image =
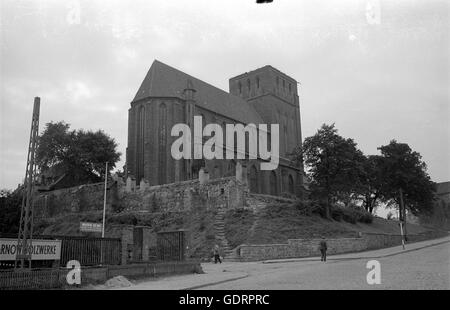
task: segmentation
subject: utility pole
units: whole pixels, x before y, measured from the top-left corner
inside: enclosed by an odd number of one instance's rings
[[[406,228],[404,232],[404,225],[406,222],[406,215],[404,203],[403,198],[403,192],[401,188],[400,189],[399,193],[400,199],[399,214],[400,230],[401,228],[402,244],[404,250],[405,248],[405,240],[406,240],[405,236]]]
[[[107,180],[108,166],[108,162],[106,162],[105,173],[105,178],[104,193],[104,197],[103,214],[102,231],[102,238],[104,238],[105,230],[105,221],[106,209],[107,191]]]
[[[106,210],[107,190],[107,186],[108,166],[108,162],[106,162],[105,171],[105,176],[104,195],[103,213],[102,228],[102,239],[100,242],[100,248],[101,258],[100,265],[103,265],[104,257],[103,259],[104,253],[103,249],[104,245],[104,241],[103,239],[105,235],[105,222]]]
[[[39,123],[40,101],[40,97],[34,97],[34,103],[30,134],[25,177],[23,187],[23,195],[22,200],[20,221],[15,263],[15,269],[19,268],[24,269],[26,266],[31,269],[32,253],[33,218],[33,200],[34,188],[36,177],[36,166],[35,161],[38,139]]]

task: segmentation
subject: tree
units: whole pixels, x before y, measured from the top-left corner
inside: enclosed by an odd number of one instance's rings
[[[363,168],[358,189],[356,195],[360,197],[363,203],[363,207],[367,212],[372,213],[380,200],[381,200],[381,192],[383,184],[383,177],[381,171],[381,166],[382,160],[381,156],[377,155],[370,155],[364,158],[363,164]]]
[[[18,228],[20,219],[20,215],[22,199],[22,191],[19,189],[13,191],[2,189],[0,192],[0,233],[18,233]]]
[[[293,153],[293,159],[300,163],[303,160],[311,180],[311,185],[312,197],[326,198],[326,216],[330,217],[330,206],[332,202],[346,200],[361,187],[361,176],[363,173],[365,157],[361,151],[356,147],[356,143],[351,139],[346,139],[340,136],[334,124],[330,125],[323,124],[316,134],[305,139],[303,146],[295,149]]]
[[[102,131],[70,130],[70,125],[62,121],[55,123],[51,122],[46,124],[45,128],[39,139],[39,145],[37,151],[37,163],[41,172],[47,172],[52,170],[58,170],[57,174],[65,173],[71,181],[71,186],[92,182],[100,181],[105,172],[105,162],[108,162],[108,172],[113,169],[120,158],[121,153],[116,151],[117,145],[115,140]]]
[[[385,217],[389,220],[393,219],[394,215],[390,210],[387,214],[387,217]]]
[[[411,211],[413,215],[429,214],[433,208],[435,185],[431,180],[427,172],[427,168],[420,154],[414,151],[405,143],[399,143],[393,139],[389,144],[378,148],[381,151],[380,170],[383,180],[381,188],[381,194],[389,206],[400,207],[399,196],[400,188],[403,192],[403,196],[405,207]]]

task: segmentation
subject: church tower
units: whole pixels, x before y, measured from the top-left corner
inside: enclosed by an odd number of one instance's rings
[[[229,80],[229,85],[230,93],[240,97],[248,102],[252,105],[267,124],[279,124],[280,142],[280,156],[286,158],[291,151],[297,146],[301,144],[302,139],[301,132],[300,107],[297,85],[297,81],[284,73],[269,65],[263,67],[234,77]]]

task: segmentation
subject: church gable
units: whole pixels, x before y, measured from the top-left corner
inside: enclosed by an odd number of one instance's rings
[[[220,89],[165,64],[155,60],[143,81],[133,101],[133,102],[150,97],[170,97],[183,98],[183,91],[190,80],[196,92],[196,105],[208,110],[212,111],[230,118],[234,120],[245,124],[252,123],[257,124],[264,123],[257,111],[246,101],[236,96],[230,94]]]

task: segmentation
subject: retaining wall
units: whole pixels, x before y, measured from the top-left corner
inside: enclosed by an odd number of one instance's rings
[[[236,256],[239,260],[246,261],[254,261],[272,259],[296,258],[318,256],[320,255],[319,246],[321,239],[289,239],[287,243],[283,244],[242,245],[237,248]],[[328,249],[327,252],[328,255],[363,251],[383,248],[395,246],[401,244],[401,236],[397,235],[366,233],[360,237],[350,238],[326,239]],[[422,241],[442,237],[448,235],[446,232],[431,231],[421,234],[408,236],[408,243]]]
[[[164,276],[197,273],[201,273],[202,271],[199,261],[185,261],[183,262],[148,263],[143,263],[120,266],[90,267],[82,268],[81,275],[82,285],[92,283],[100,283],[119,275],[130,278],[147,277],[159,277]]]

